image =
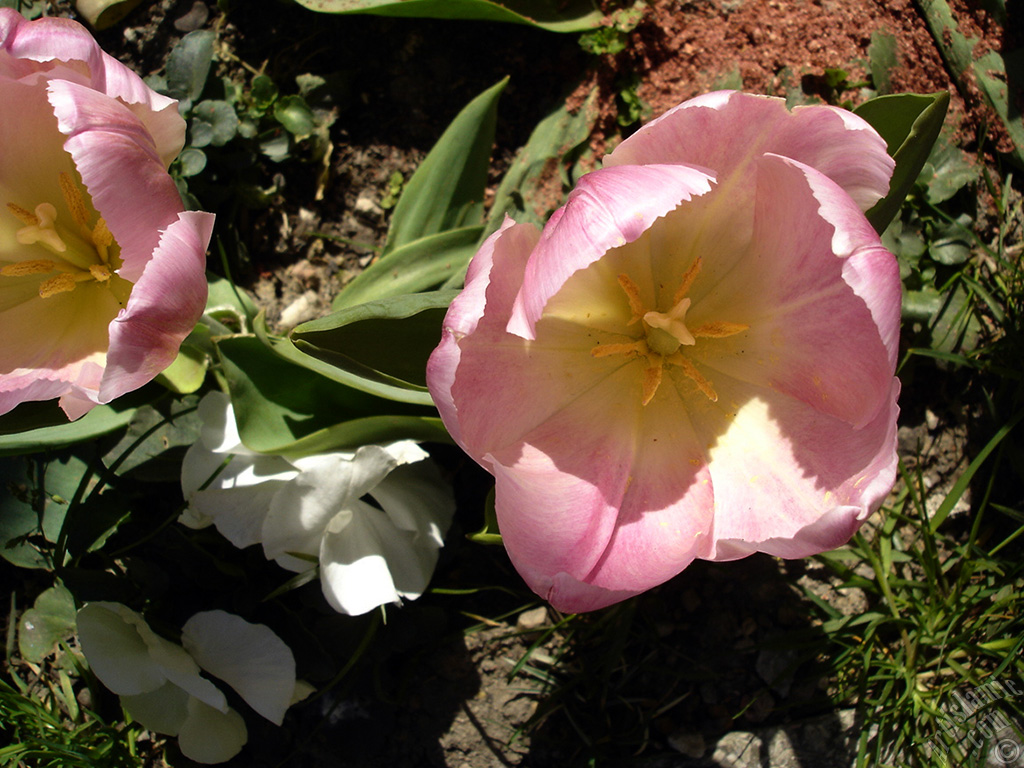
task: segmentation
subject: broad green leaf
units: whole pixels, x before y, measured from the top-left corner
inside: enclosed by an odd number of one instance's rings
[[[280,342],[272,349],[257,337],[238,336],[219,340],[217,344],[241,437],[246,446],[259,452],[282,453],[315,433],[346,422],[380,416],[434,416],[433,409],[385,399],[339,383],[317,372],[314,366],[297,365],[281,353],[295,348]],[[296,357],[318,363],[317,359],[295,352]],[[429,396],[424,394],[419,399],[429,401]],[[322,363],[328,371],[332,367]]]
[[[981,170],[977,163],[973,162],[955,143],[953,129],[947,126],[941,133],[919,177],[919,182],[925,186],[927,202],[936,205],[950,199],[960,190],[979,179]]]
[[[187,394],[195,392],[201,387],[205,379],[208,363],[207,354],[200,348],[185,341],[182,345],[177,356],[170,366],[162,371],[155,380],[177,394]]]
[[[42,403],[26,403],[0,418],[0,456],[31,453],[93,439],[121,428],[128,424],[135,412],[135,408],[125,404],[96,406],[79,420],[69,422],[54,400]]]
[[[58,643],[74,634],[76,623],[76,609],[73,597],[65,587],[57,585],[41,593],[36,599],[32,608],[23,613],[18,623],[18,644],[21,657],[29,662],[38,663],[54,652]]]
[[[562,202],[562,195],[557,195],[552,200],[551,185],[559,183],[560,175],[552,173],[552,166],[561,164],[586,142],[598,117],[596,89],[575,113],[571,113],[563,103],[540,122],[535,128],[525,146],[519,151],[498,187],[484,234],[488,235],[499,228],[506,214],[521,223],[530,222],[540,226],[546,221],[549,210]]]
[[[452,443],[451,439],[439,417],[403,415],[384,415],[351,420],[314,432],[288,446],[282,453],[291,458],[353,448],[374,443],[387,443],[405,439],[429,442]]]
[[[188,147],[178,156],[180,173],[185,178],[197,175],[205,169],[207,162],[206,154],[200,149],[192,147]]]
[[[389,229],[385,253],[391,252],[425,237],[446,231],[482,224],[483,200],[496,122],[497,101],[507,82],[506,78],[474,99],[457,115],[408,182],[394,210]]]
[[[896,164],[888,194],[867,212],[867,216],[877,232],[882,233],[898,212],[921,171],[941,130],[949,100],[947,91],[931,95],[905,94],[882,96],[869,100],[853,111],[874,127],[886,142],[889,154],[894,158]]]
[[[157,405],[146,405],[139,408],[122,438],[104,457],[104,464],[115,469],[120,476],[132,471],[136,477],[147,480],[176,482],[180,475],[180,461],[185,449],[199,438],[201,422],[196,410],[199,400],[195,395],[181,399],[165,400]]]
[[[450,230],[416,240],[388,253],[374,262],[344,287],[334,300],[333,308],[337,310],[374,300],[432,289],[453,279],[461,280],[469,261],[476,251],[483,229],[480,225]]]
[[[400,382],[407,388],[426,392],[425,372],[427,359],[440,340],[442,319],[457,291],[437,291],[391,297],[350,307],[296,327],[291,337],[296,349],[350,373],[379,381]]]
[[[20,457],[0,459],[0,485],[5,491],[0,497],[0,556],[21,567],[34,568],[51,568],[48,558],[33,543],[32,539],[43,538],[37,543],[45,548],[44,542],[55,543],[60,533],[70,501],[87,469],[86,463],[73,455],[45,460]]]
[[[257,315],[259,310],[249,295],[242,289],[233,284],[230,280],[208,273],[207,277],[209,291],[205,310],[205,314],[221,319],[224,312],[229,312],[239,319],[242,326],[234,330],[240,332],[248,332],[248,325]]]
[[[195,30],[187,34],[174,46],[167,61],[166,72],[168,95],[181,101],[179,108],[186,111],[191,108],[191,104],[202,94],[212,62],[215,38],[215,33],[209,30]]]
[[[387,16],[495,21],[525,24],[556,32],[571,33],[595,28],[600,25],[604,17],[590,0],[505,0],[499,3],[488,0],[297,0],[301,4],[314,11],[343,14],[369,14]]]

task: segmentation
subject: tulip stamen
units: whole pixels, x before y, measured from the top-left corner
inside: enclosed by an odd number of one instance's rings
[[[55,260],[45,259],[27,259],[0,267],[0,277],[15,277],[35,275],[49,275],[39,285],[39,296],[44,299],[72,291],[80,283],[93,281],[107,285],[113,292],[119,304],[125,305],[131,289],[130,284],[117,277],[116,270],[121,261],[110,250],[117,244],[104,219],[98,216],[94,224],[90,224],[91,214],[86,195],[70,174],[62,172],[57,177],[65,206],[75,226],[57,228],[57,207],[47,202],[40,203],[31,211],[14,203],[7,203],[7,210],[25,226],[15,232],[16,241],[23,245],[41,245],[61,258]]]
[[[749,325],[728,322],[726,321],[718,321],[704,324],[693,330],[692,335],[696,338],[724,338],[735,335],[749,329]]]
[[[627,323],[627,327],[634,324],[643,318],[645,312],[643,303],[638,286],[625,274],[619,274],[617,279],[627,297],[632,314],[632,318]]]
[[[683,276],[680,286],[677,290],[673,298],[673,305],[678,305],[688,294],[693,283],[701,269],[702,263],[702,259],[697,257]]]
[[[646,355],[648,351],[648,345],[642,340],[628,343],[597,345],[590,350],[593,357],[604,357],[622,354],[633,357]]]
[[[713,402],[717,402],[718,396],[711,382],[699,372],[693,363],[679,352],[677,352],[666,361],[670,364],[675,365],[681,368],[684,375],[695,383],[697,387],[707,398]]]
[[[27,276],[41,274],[47,274],[56,270],[56,263],[50,260],[28,260],[5,265],[0,268],[0,276],[13,277]]]

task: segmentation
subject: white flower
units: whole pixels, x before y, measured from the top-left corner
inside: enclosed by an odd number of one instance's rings
[[[199,411],[204,423],[201,439],[189,449],[183,464],[182,489],[190,505],[179,521],[194,529],[212,524],[238,548],[261,543],[267,558],[294,572],[305,572],[319,563],[323,593],[333,609],[357,616],[384,604],[420,597],[430,580],[454,510],[453,493],[423,449],[410,440],[294,459],[257,454],[242,446],[228,395],[213,391],[200,402]]]
[[[292,652],[278,636],[265,625],[252,624],[234,615],[219,610],[196,613],[184,626],[182,636],[183,648],[155,634],[141,615],[119,603],[92,602],[77,611],[78,634],[82,650],[94,673],[107,688],[119,695],[127,713],[149,730],[178,737],[181,752],[196,762],[207,764],[224,762],[237,754],[248,739],[243,718],[229,706],[223,692],[200,674],[200,667],[225,681],[258,713],[279,725],[296,692],[295,664]]]

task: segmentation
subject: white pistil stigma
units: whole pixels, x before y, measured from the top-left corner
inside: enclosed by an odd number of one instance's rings
[[[591,349],[591,355],[596,358],[621,355],[631,359],[643,358],[642,405],[647,406],[657,393],[662,381],[665,365],[674,366],[685,376],[712,402],[717,402],[718,396],[711,383],[682,352],[682,348],[695,345],[698,338],[723,338],[740,333],[748,329],[747,325],[723,321],[705,323],[691,331],[686,325],[685,318],[693,300],[687,296],[701,268],[701,259],[697,258],[687,269],[673,298],[672,306],[668,312],[646,311],[639,287],[625,274],[618,275],[618,282],[628,300],[631,318],[626,324],[627,328],[642,320],[644,335],[630,342],[598,345]]]
[[[7,203],[7,210],[24,225],[14,233],[18,243],[24,245],[41,245],[56,255],[56,259],[32,259],[6,264],[0,268],[0,277],[22,277],[36,275],[47,275],[39,284],[39,297],[46,298],[73,291],[79,283],[92,281],[107,284],[123,306],[131,287],[115,275],[116,265],[111,265],[110,249],[116,243],[102,216],[97,218],[94,224],[89,224],[92,216],[82,189],[69,173],[61,172],[58,176],[60,192],[74,226],[63,221],[58,231],[56,206],[48,202],[38,203],[33,212],[15,203]]]

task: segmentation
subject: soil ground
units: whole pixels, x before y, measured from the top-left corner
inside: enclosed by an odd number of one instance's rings
[[[218,28],[223,45],[218,74],[228,74],[242,62],[283,84],[306,72],[336,75],[346,83],[334,126],[330,176],[318,199],[315,167],[291,161],[267,173],[279,191],[268,207],[243,213],[247,258],[235,276],[252,290],[274,324],[289,325],[323,314],[341,285],[369,262],[387,234],[389,181],[397,173],[407,180],[456,112],[474,96],[507,75],[511,78],[500,107],[493,176],[495,184],[535,124],[555,105],[598,89],[603,112],[592,145],[598,153],[616,138],[616,97],[625,76],[640,78],[637,93],[653,116],[698,93],[725,86],[772,94],[824,93],[826,68],[844,68],[852,82],[866,79],[872,35],[885,32],[897,40],[897,65],[891,72],[892,91],[950,91],[962,146],[973,153],[983,138],[998,149],[1003,140],[977,94],[956,90],[917,8],[910,0],[655,0],[618,55],[588,56],[573,37],[499,24],[316,15],[293,4],[261,0],[234,3],[226,18],[214,3],[164,0],[143,5],[99,40],[144,75],[160,69],[172,44],[191,28]],[[253,745],[230,765],[397,767],[495,768],[503,766],[567,767],[602,742],[613,763],[652,767],[769,765],[814,768],[848,764],[859,728],[849,712],[834,712],[813,660],[778,639],[817,631],[802,590],[806,588],[849,613],[863,609],[863,594],[835,590],[820,565],[759,557],[724,565],[697,563],[670,583],[628,604],[580,622],[573,638],[547,628],[561,618],[538,606],[528,594],[486,591],[464,603],[433,594],[389,616],[389,646],[353,679],[289,716],[284,729],[253,732]],[[943,428],[963,419],[910,406],[900,442],[907,456],[918,454],[939,487],[961,467],[963,432]],[[458,529],[435,577],[439,588],[518,583],[502,549],[458,543]],[[956,10],[988,41],[1003,34],[979,4],[958,0]],[[864,97],[856,88],[842,96],[856,101]],[[612,690],[615,699],[589,700]],[[552,675],[570,687],[552,688]]]

